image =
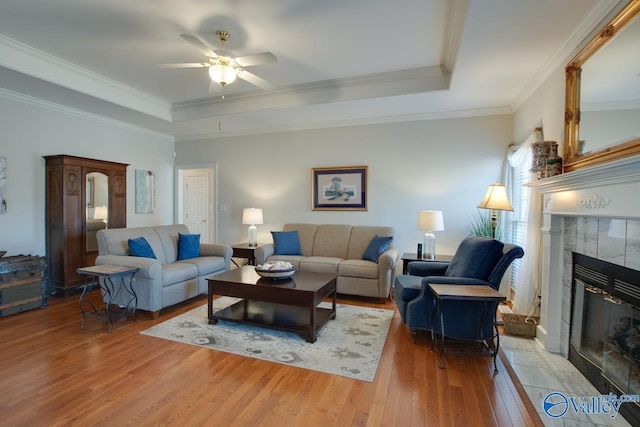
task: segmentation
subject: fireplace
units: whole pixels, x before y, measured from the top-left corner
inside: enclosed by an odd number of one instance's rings
[[[640,395],[640,271],[635,270],[587,256],[574,252],[572,267],[572,294],[570,330],[569,359],[602,394],[612,393],[618,396],[625,395]],[[640,404],[633,402],[620,406],[620,413],[633,425],[640,425]]]

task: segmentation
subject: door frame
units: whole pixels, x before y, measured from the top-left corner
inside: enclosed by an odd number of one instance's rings
[[[182,219],[184,210],[183,202],[184,198],[183,190],[184,170],[201,169],[210,169],[213,183],[210,182],[209,189],[210,206],[209,213],[210,232],[209,241],[213,243],[218,243],[218,164],[216,163],[206,163],[202,164],[174,165],[174,193],[175,197],[174,206],[174,217],[177,223],[182,223]]]

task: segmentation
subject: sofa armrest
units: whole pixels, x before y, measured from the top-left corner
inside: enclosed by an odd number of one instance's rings
[[[217,256],[222,257],[226,259],[230,259],[232,255],[233,251],[230,245],[220,244],[206,244],[202,243],[204,244],[200,244],[200,256]]]
[[[398,249],[394,247],[391,247],[381,254],[378,260],[379,270],[383,271],[395,269],[396,264],[399,254]]]
[[[136,274],[136,276],[145,278],[154,279],[161,278],[162,274],[162,266],[158,259],[132,256],[112,255],[99,255],[95,260],[96,265],[102,265],[107,264],[125,267],[138,268],[139,270]]]
[[[449,265],[449,262],[437,262],[417,261],[413,261],[408,264],[407,270],[407,274],[417,276],[427,277],[428,276],[442,276],[445,272]]]
[[[274,243],[269,243],[267,244],[261,245],[256,248],[254,253],[256,260],[256,265],[261,265],[265,263],[266,259],[274,254]]]

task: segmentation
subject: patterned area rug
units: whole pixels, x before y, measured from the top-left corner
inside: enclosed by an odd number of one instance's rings
[[[371,382],[373,382],[393,314],[391,310],[337,304],[337,319],[331,320],[317,333],[317,341],[311,344],[295,333],[284,332],[225,321],[220,321],[215,325],[208,325],[207,306],[206,304],[141,332],[142,334],[212,349],[299,367]],[[235,298],[223,297],[214,301],[214,310],[219,310],[237,301]],[[321,306],[330,307],[329,303],[323,302]]]

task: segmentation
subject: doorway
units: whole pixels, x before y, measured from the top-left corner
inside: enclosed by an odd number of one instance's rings
[[[179,223],[185,224],[189,229],[190,233],[200,234],[200,243],[216,243],[217,239],[217,165],[200,166],[196,168],[187,166],[176,167],[176,175],[177,179],[176,186],[177,208],[176,217]]]

